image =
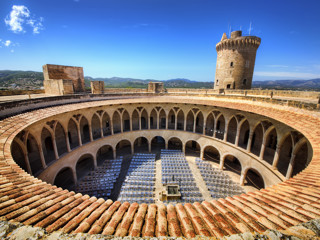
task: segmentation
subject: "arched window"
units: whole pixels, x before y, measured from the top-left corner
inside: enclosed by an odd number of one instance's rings
[[[246,85],[247,83],[247,79],[244,79],[243,81],[243,85]]]
[[[233,67],[233,62],[231,62],[230,65],[230,67]]]

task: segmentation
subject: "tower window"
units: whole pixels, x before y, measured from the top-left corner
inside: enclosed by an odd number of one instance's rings
[[[231,62],[230,65],[230,67],[233,67],[233,62]]]
[[[216,86],[220,85],[219,84],[219,80],[217,78],[216,82]]]
[[[231,88],[231,84],[227,84],[227,89],[230,89]]]
[[[247,81],[247,79],[244,79],[243,81],[243,85],[246,85]]]

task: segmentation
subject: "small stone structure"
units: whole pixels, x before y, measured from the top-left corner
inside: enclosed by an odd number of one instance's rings
[[[233,31],[229,39],[225,33],[224,33],[220,42],[216,46],[217,54],[217,58],[216,73],[215,78],[214,89],[218,90],[221,89],[251,89],[253,73],[255,64],[256,52],[261,42],[261,38],[254,36],[242,36],[242,31]]]
[[[157,93],[163,93],[164,91],[164,86],[163,82],[149,82],[148,85],[148,92]]]
[[[58,65],[47,64],[43,66],[44,82],[45,93],[55,95],[63,95],[86,92],[85,91],[84,78],[83,69],[82,67],[78,67]]]
[[[91,93],[94,94],[104,94],[104,88],[105,90],[104,81],[91,81]]]

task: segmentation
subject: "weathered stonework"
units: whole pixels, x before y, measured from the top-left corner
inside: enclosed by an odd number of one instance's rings
[[[231,33],[231,37],[228,39],[225,33],[224,33],[220,42],[216,46],[217,54],[217,58],[216,73],[215,78],[214,89],[251,89],[253,73],[255,64],[256,52],[260,44],[261,40],[259,37],[251,36],[242,36],[242,31],[235,31]]]
[[[156,93],[160,93],[164,92],[164,84],[161,82],[149,82],[148,85],[148,92]]]
[[[94,94],[104,94],[105,87],[104,85],[104,81],[91,81],[91,93]]]
[[[77,67],[57,65],[47,64],[43,66],[44,82],[45,93],[55,95],[64,95],[76,93],[80,93],[85,91],[84,80],[83,67]]]

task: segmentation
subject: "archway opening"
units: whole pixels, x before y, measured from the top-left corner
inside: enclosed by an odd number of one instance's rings
[[[193,110],[190,110],[187,115],[186,122],[187,120],[186,125],[186,131],[193,132],[194,122],[194,115],[192,111]]]
[[[140,118],[141,122],[141,129],[148,129],[148,115],[146,110],[144,108],[141,114],[141,120]]]
[[[13,141],[11,145],[11,152],[13,159],[21,168],[27,172],[28,172],[26,161],[24,155],[24,153],[22,149],[19,144],[15,141]]]
[[[233,172],[239,175],[241,175],[241,173],[242,167],[240,162],[235,156],[231,155],[227,155],[224,160],[224,164],[223,166],[225,170]]]
[[[290,161],[292,153],[293,148],[293,144],[291,136],[291,134],[289,134],[285,139],[281,145],[280,151],[279,158],[277,166],[278,171],[284,175],[285,177],[287,172],[287,171]]]
[[[137,138],[134,142],[134,153],[139,153],[148,152],[149,149],[148,142],[147,138],[144,137],[141,137]]]
[[[168,149],[178,150],[182,151],[182,142],[179,138],[175,137],[173,137],[169,139],[168,144]]]
[[[159,136],[156,136],[152,139],[151,144],[151,151],[154,152],[160,152],[161,149],[165,149],[165,139],[163,137]]]
[[[219,152],[215,147],[211,146],[207,146],[206,148],[205,146],[204,153],[204,159],[210,161],[214,162],[219,164],[220,162],[220,154]]]
[[[235,144],[235,142],[237,131],[237,122],[235,117],[232,117],[232,118],[229,123],[228,127],[227,136],[227,142],[229,142],[233,144]]]
[[[30,134],[28,134],[27,145],[28,158],[32,172],[33,175],[35,176],[39,175],[43,168],[41,161],[40,153],[39,150],[38,145],[34,137]]]
[[[164,110],[162,109],[159,114],[159,128],[162,129],[166,129],[166,114]]]
[[[186,156],[189,156],[200,157],[200,153],[201,149],[199,143],[198,143],[195,141],[191,140],[186,143],[185,152]]]
[[[295,157],[294,162],[293,171],[291,177],[292,177],[299,173],[307,167],[308,163],[308,155],[309,157],[308,150],[308,144],[306,143],[304,143],[297,152]]]
[[[121,140],[116,146],[116,155],[117,157],[127,155],[132,154],[131,149],[131,143],[127,140]]]
[[[121,124],[120,113],[119,115],[118,111],[115,111],[113,115],[112,122],[113,126],[113,130],[114,134],[122,132],[121,131]]]
[[[72,118],[69,120],[68,127],[68,137],[71,150],[79,146],[79,144],[78,131],[77,126],[73,119]]]
[[[102,165],[105,160],[108,160],[113,159],[113,150],[112,146],[108,145],[106,145],[99,148],[99,151],[98,149],[96,157],[97,161],[97,165],[99,166]]]
[[[174,130],[175,128],[175,121],[176,123],[175,113],[172,108],[169,112],[168,117],[168,129],[170,129]]]
[[[179,110],[177,117],[177,130],[184,130],[184,114],[182,110]]]
[[[109,115],[106,113],[104,113],[102,119],[102,125],[103,135],[106,136],[111,135],[111,124]]]
[[[155,109],[154,108],[151,112],[150,117],[150,129],[157,129],[157,113]]]
[[[42,148],[46,164],[48,165],[54,161],[55,159],[55,155],[54,150],[52,137],[50,132],[45,128],[44,127],[41,134]]]
[[[87,119],[83,116],[81,119],[80,123],[80,127],[82,143],[83,144],[90,142],[90,138],[89,125]]]
[[[66,168],[61,169],[57,175],[56,176],[54,181],[54,185],[55,185],[64,189],[72,190],[74,187],[75,183],[74,181],[72,169],[68,167],[64,167]]]
[[[132,114],[132,130],[139,130],[139,115],[137,110],[134,110]]]
[[[216,138],[223,140],[224,139],[225,129],[225,119],[223,115],[221,114],[217,120],[215,132],[216,136]]]
[[[264,181],[260,173],[253,169],[249,169],[247,172],[245,180],[246,180],[245,183],[246,186],[252,186],[260,190],[261,189],[265,187]]]
[[[78,181],[82,179],[85,176],[91,171],[94,170],[94,160],[92,156],[93,155],[88,154],[84,154],[86,155],[81,156],[76,165],[76,171],[77,179]]]
[[[263,154],[263,159],[267,161],[268,163],[272,165],[277,144],[277,134],[275,129],[273,129],[268,135],[266,139],[264,155]]]
[[[66,142],[66,137],[65,132],[61,124],[59,123],[57,123],[55,130],[55,136],[56,144],[58,152],[59,157],[68,151],[67,149]]]
[[[210,113],[207,118],[206,121],[206,126],[205,133],[207,136],[211,136],[212,138],[214,131],[214,117],[213,113]]]
[[[201,111],[197,114],[196,118],[195,131],[197,133],[203,134],[203,132],[204,118],[202,112]]]
[[[241,124],[240,131],[238,146],[244,149],[247,149],[248,140],[249,138],[250,128],[249,124],[247,120],[246,120]]]
[[[261,155],[260,154],[261,147],[263,139],[263,131],[262,124],[258,124],[255,129],[252,138],[251,148],[251,152],[257,156]]]
[[[92,135],[94,140],[100,138],[101,138],[101,134],[100,121],[99,117],[95,114],[93,114],[92,121],[91,120]]]

